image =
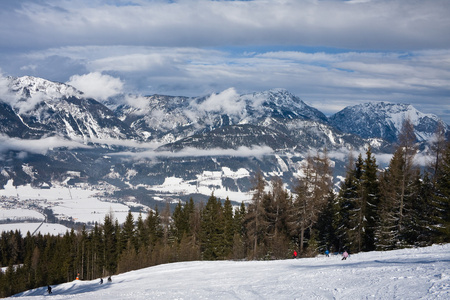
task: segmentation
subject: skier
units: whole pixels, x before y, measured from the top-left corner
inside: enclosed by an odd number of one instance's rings
[[[108,282],[112,282],[111,276],[108,277]]]
[[[293,258],[297,258],[297,252],[295,249],[293,253]]]
[[[343,256],[342,259],[342,260],[346,260],[347,259],[349,255],[347,251],[344,251],[343,255],[341,256]]]
[[[103,279],[101,277],[100,281],[100,284],[103,284]]]
[[[328,248],[325,252],[326,257],[329,257],[329,251]]]
[[[50,285],[49,284],[47,288],[48,294],[51,294],[52,293],[52,289]]]

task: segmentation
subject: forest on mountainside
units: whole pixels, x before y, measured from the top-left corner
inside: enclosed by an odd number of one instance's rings
[[[0,297],[5,297],[31,288],[71,281],[75,279],[88,280],[164,263],[195,260],[254,260],[291,258],[294,250],[302,257],[310,257],[322,253],[327,249],[333,252],[347,251],[354,253],[362,251],[387,250],[409,247],[417,247],[450,242],[450,144],[445,138],[443,130],[438,130],[430,148],[433,160],[426,169],[419,168],[414,159],[417,152],[412,124],[406,120],[399,136],[399,143],[388,167],[380,171],[371,149],[355,158],[350,156],[345,179],[338,192],[333,191],[331,162],[324,151],[306,158],[300,171],[303,175],[291,191],[286,190],[283,181],[275,176],[267,183],[261,172],[253,175],[252,199],[250,203],[233,209],[230,199],[221,200],[212,195],[205,204],[195,204],[193,199],[185,203],[179,203],[171,213],[169,204],[161,212],[157,209],[149,211],[145,220],[141,215],[136,221],[130,211],[124,224],[120,225],[113,215],[107,215],[102,224],[96,224],[92,230],[71,231],[62,236],[23,234],[17,231],[2,232],[0,242],[0,265],[6,269],[0,273]]]

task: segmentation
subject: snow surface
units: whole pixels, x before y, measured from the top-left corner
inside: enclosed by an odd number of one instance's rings
[[[42,236],[47,234],[54,235],[64,235],[68,231],[70,232],[71,229],[65,226],[60,224],[46,223],[9,223],[7,224],[0,224],[0,232],[6,232],[18,230],[20,231],[22,236],[26,236],[27,232],[31,232],[29,233],[32,234],[36,231],[36,233],[40,232]]]
[[[53,292],[50,296],[54,299],[206,299],[450,299],[450,244],[421,248],[407,249],[385,252],[371,252],[352,255],[344,262],[339,256],[267,261],[201,261],[166,264],[113,276],[112,283],[99,284],[99,279],[91,281],[75,281],[53,286]],[[16,295],[20,299],[44,299],[48,296],[45,286]]]
[[[103,223],[105,215],[112,213],[114,217],[122,224],[125,220],[129,210],[129,206],[113,201],[101,201],[106,199],[102,197],[105,191],[75,187],[53,186],[49,188],[45,189],[34,188],[28,185],[14,187],[10,179],[3,189],[0,189],[0,197],[4,197],[3,203],[0,203],[0,220],[10,218],[13,213],[16,221],[27,218],[43,218],[43,214],[37,214],[33,213],[31,207],[36,206],[42,208],[51,208],[58,219],[72,219],[73,221],[85,223],[92,222]],[[133,214],[136,220],[139,214],[135,212]],[[145,219],[145,212],[143,216]]]
[[[238,179],[251,176],[250,175],[249,171],[243,168],[238,169],[236,172],[227,167],[222,167],[222,171],[204,171],[200,174],[196,175],[197,179],[195,180],[187,180],[177,177],[166,177],[164,183],[160,185],[148,186],[147,188],[154,191],[169,194],[181,195],[188,194],[197,194],[197,193],[209,196],[213,192],[216,197],[223,199],[229,198],[229,199],[240,202],[246,202],[250,201],[251,197],[248,192],[238,191],[232,191],[226,188],[223,184],[223,178],[230,178],[236,181]]]
[[[30,219],[43,220],[41,221],[45,220],[45,216],[41,213],[37,211],[29,209],[18,208],[8,209],[4,209],[0,208],[0,221],[13,220],[18,221]]]

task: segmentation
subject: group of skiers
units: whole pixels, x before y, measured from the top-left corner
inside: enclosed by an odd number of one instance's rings
[[[109,281],[107,282],[112,282],[111,276],[109,276],[107,280]],[[100,284],[103,284],[103,278],[100,279]]]
[[[52,293],[52,288],[49,284],[47,287],[47,291],[49,295],[50,294]],[[108,282],[112,282],[112,279],[110,275],[107,279]],[[103,284],[103,278],[100,279],[100,284]]]

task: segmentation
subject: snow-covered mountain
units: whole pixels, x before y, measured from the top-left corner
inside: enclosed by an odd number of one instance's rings
[[[326,116],[316,109],[306,104],[302,100],[283,89],[274,89],[268,91],[250,94],[240,95],[228,90],[220,94],[214,94],[208,97],[193,98],[164,96],[158,95],[147,97],[147,104],[139,108],[134,108],[129,105],[119,106],[116,111],[121,119],[137,132],[145,139],[159,142],[165,145],[164,149],[180,150],[184,147],[211,148],[225,147],[235,149],[242,146],[264,145],[276,150],[291,149],[304,151],[326,147],[331,148],[350,147],[361,148],[367,141],[351,134],[339,131],[329,125]]]
[[[304,120],[327,123],[327,118],[320,111],[307,105],[299,98],[282,89],[276,89],[264,92],[244,95],[238,95],[231,89],[219,94],[214,94],[208,97],[191,98],[183,97],[176,97],[156,95],[148,97],[146,105],[136,108],[126,105],[118,106],[117,111],[120,118],[132,128],[148,139],[157,140],[163,142],[172,142],[193,135],[211,131],[225,126],[249,124],[268,127],[273,123],[272,119],[295,120]]]
[[[326,147],[333,161],[335,175],[342,175],[348,151],[364,152],[370,144],[374,152],[385,153],[390,151],[403,119],[408,117],[415,123],[418,139],[424,141],[430,137],[438,121],[437,117],[420,113],[411,106],[374,103],[347,108],[328,119],[324,114],[282,88],[239,96],[234,89],[202,97],[180,97],[156,95],[146,97],[125,95],[109,102],[101,102],[88,98],[70,85],[27,76],[19,78],[0,78],[0,188],[12,179],[15,185],[30,184],[36,187],[58,185],[86,185],[109,186],[108,196],[117,199],[131,198],[152,208],[157,201],[167,200],[171,201],[186,200],[194,194],[197,201],[214,194],[221,198],[229,197],[237,203],[247,199],[251,175],[257,170],[262,170],[267,178],[278,176],[289,185],[294,182],[304,157]]]
[[[43,137],[56,135],[68,139],[81,140],[86,143],[99,140],[116,139],[140,139],[128,126],[118,119],[112,111],[102,104],[92,99],[84,97],[82,93],[69,85],[58,83],[35,77],[26,76],[18,78],[6,77],[6,90],[0,97],[0,132],[12,137],[32,139],[38,139]]]
[[[358,135],[364,138],[381,138],[390,142],[395,142],[400,131],[404,120],[409,119],[414,126],[416,137],[419,142],[423,142],[429,140],[436,131],[439,122],[443,122],[435,115],[431,114],[425,114],[419,111],[409,104],[398,104],[379,102],[377,103],[368,103],[347,107],[330,117],[329,120],[332,125],[341,131]],[[450,131],[449,127],[445,125],[447,131]]]

